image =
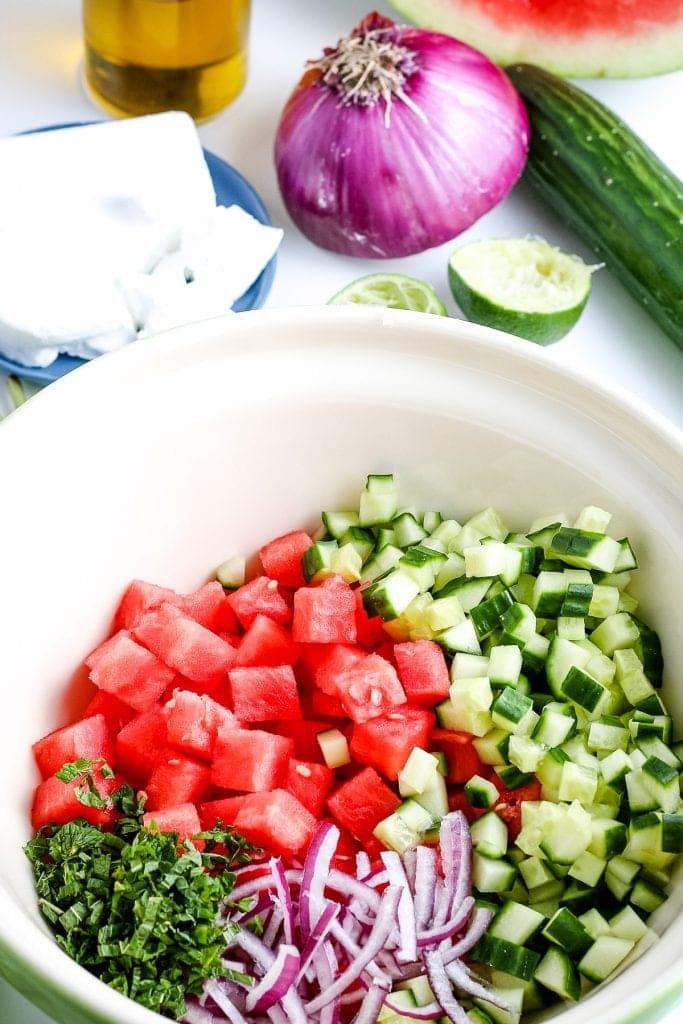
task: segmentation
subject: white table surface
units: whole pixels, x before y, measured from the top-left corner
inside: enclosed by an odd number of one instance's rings
[[[320,304],[355,277],[378,269],[399,270],[432,282],[451,313],[455,313],[445,274],[450,244],[410,258],[379,263],[337,256],[315,248],[291,224],[279,195],[272,162],[273,137],[283,103],[299,77],[306,59],[318,56],[322,47],[333,43],[373,8],[392,15],[389,4],[352,0],[321,3],[316,0],[255,0],[251,38],[249,83],[240,98],[220,116],[199,128],[203,144],[239,169],[259,191],[275,223],[286,228],[276,280],[267,304],[273,306]],[[0,0],[0,135],[42,125],[103,117],[86,95],[79,80],[82,54],[79,0]],[[559,364],[577,367],[599,380],[614,383],[644,400],[683,429],[683,355],[605,270],[594,276],[593,290],[587,309],[571,334],[551,349]],[[679,175],[683,177],[683,133],[679,114],[683,108],[683,71],[656,78],[628,81],[586,81],[582,86],[616,110]],[[539,235],[590,260],[590,253],[521,185],[501,205],[483,218],[461,238]],[[0,980],[0,1024],[49,1024],[48,1020]],[[10,410],[5,380],[0,374],[0,414]],[[681,1019],[681,1010],[672,1012],[661,1024],[673,1024]]]

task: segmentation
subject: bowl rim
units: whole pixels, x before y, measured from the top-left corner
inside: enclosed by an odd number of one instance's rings
[[[147,377],[184,362],[211,358],[219,345],[222,359],[241,355],[239,345],[230,346],[230,334],[257,334],[264,349],[287,349],[292,343],[290,334],[282,327],[305,328],[296,345],[323,346],[338,343],[325,335],[326,326],[349,328],[348,345],[368,350],[367,332],[372,333],[372,350],[409,351],[419,359],[437,358],[478,370],[485,375],[522,382],[607,427],[676,482],[683,478],[683,431],[647,403],[613,383],[598,383],[583,371],[558,365],[551,352],[497,331],[455,319],[410,312],[358,306],[309,306],[254,310],[179,327],[99,358],[50,385],[0,424],[0,449],[36,418],[48,421],[61,404],[79,400],[77,395],[118,382],[123,387],[127,377],[147,371]],[[64,956],[48,934],[29,918],[0,880],[0,967],[12,983],[47,1012],[76,1013],[78,1020],[96,1020],[109,1024],[125,1020],[131,1024],[157,1024],[163,1018],[112,990]],[[625,1011],[605,1006],[600,1024],[646,1024],[683,996],[683,983],[675,963],[644,985]],[[415,353],[415,331],[419,331],[419,350]],[[592,998],[579,1006],[596,1007]]]

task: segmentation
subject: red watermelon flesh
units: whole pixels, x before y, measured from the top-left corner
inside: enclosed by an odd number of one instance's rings
[[[196,682],[214,679],[216,675],[226,671],[234,663],[235,649],[226,641],[181,612],[171,604],[162,604],[159,608],[149,611],[142,617],[133,631],[135,639],[153,653],[168,666]]]
[[[174,678],[175,673],[152,653],[134,640],[127,631],[121,630],[94,650],[85,660],[90,672],[90,679],[99,688],[113,694],[138,711],[143,711],[157,702]]]
[[[636,77],[663,73],[683,67],[683,6],[680,0],[652,0],[646,4],[641,0],[391,0],[393,6],[410,21],[422,27],[451,35],[485,53],[498,64],[533,63],[561,75],[576,77]]]
[[[176,690],[171,698],[165,705],[163,711],[166,722],[168,744],[183,752],[206,760],[210,760],[219,730],[232,728],[239,729],[240,724],[230,710],[205,695],[201,695],[185,690]]]

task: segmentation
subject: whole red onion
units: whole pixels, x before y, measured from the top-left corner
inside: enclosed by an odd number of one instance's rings
[[[393,257],[413,254],[446,241],[461,233],[508,194],[524,168],[530,132],[524,104],[505,74],[481,53],[447,35],[401,25],[372,13],[347,37],[310,64],[284,109],[276,136],[275,160],[282,197],[294,222],[314,243],[337,252],[360,257]]]

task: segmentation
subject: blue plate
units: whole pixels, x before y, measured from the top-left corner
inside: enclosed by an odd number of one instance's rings
[[[246,179],[230,165],[209,151],[204,150],[204,154],[214,187],[218,205],[238,205],[262,223],[269,226],[272,222],[261,199]],[[0,370],[39,384],[48,384],[84,364],[85,360],[65,355],[61,355],[48,367],[27,367],[6,358],[0,352]],[[239,312],[262,307],[272,286],[276,267],[276,257],[272,258],[254,283],[233,305],[233,310]],[[39,132],[78,126],[79,123],[46,126],[32,131]]]

